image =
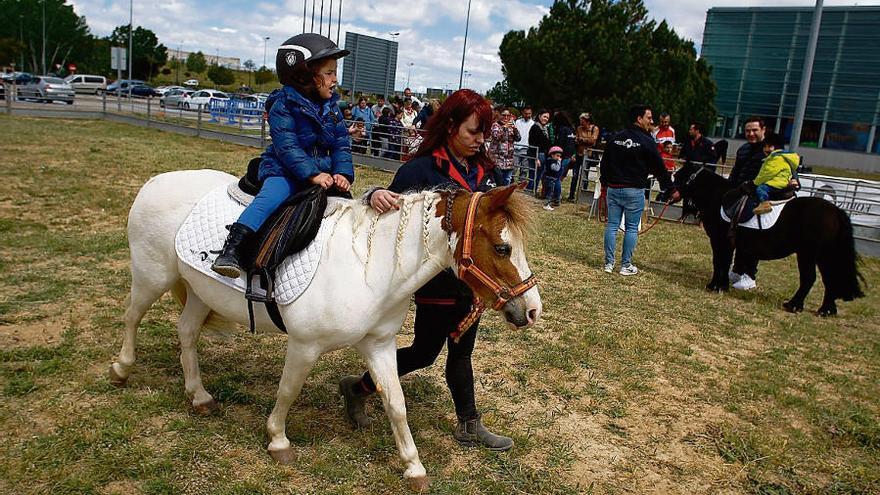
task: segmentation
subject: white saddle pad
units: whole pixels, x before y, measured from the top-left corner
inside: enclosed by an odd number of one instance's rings
[[[211,270],[211,265],[222,247],[228,233],[226,226],[235,222],[245,208],[239,200],[233,199],[228,191],[228,186],[224,185],[210,192],[197,203],[179,230],[175,240],[175,246],[178,258],[187,265],[216,280],[243,293],[246,289],[247,283],[244,276],[237,279],[225,277]],[[296,300],[308,287],[317,269],[324,246],[338,216],[327,217],[326,213],[316,237],[310,245],[300,252],[288,257],[279,267],[276,272],[275,298],[278,304],[289,304]]]
[[[761,215],[755,215],[746,222],[742,222],[737,225],[740,227],[760,230],[769,229],[774,226],[780,215],[782,210],[790,199],[782,201],[771,201],[772,211]],[[728,223],[732,221],[721,206],[721,218]]]

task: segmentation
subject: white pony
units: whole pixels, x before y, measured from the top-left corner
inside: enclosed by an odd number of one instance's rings
[[[480,200],[478,193],[426,192],[401,196],[400,211],[380,215],[356,201],[345,201],[339,206],[337,223],[330,236],[310,287],[293,303],[278,307],[288,332],[288,347],[275,405],[267,421],[270,454],[280,463],[292,463],[294,454],[285,432],[286,417],[308,374],[322,353],[353,345],[365,359],[383,401],[405,469],[404,476],[415,490],[424,490],[429,484],[407,423],[404,399],[396,368],[396,336],[406,316],[412,294],[442,270],[458,267],[462,278],[486,304],[502,310],[508,322],[515,327],[531,326],[541,315],[541,301],[525,257],[523,222],[525,214],[524,201],[511,187],[490,191]],[[117,361],[109,368],[112,383],[124,386],[135,362],[136,329],[145,312],[163,294],[172,289],[184,303],[178,326],[186,393],[197,412],[208,413],[217,406],[201,382],[196,345],[200,330],[207,319],[248,324],[248,313],[244,295],[180,262],[175,251],[175,235],[196,203],[210,191],[236,181],[230,174],[209,170],[166,172],[149,180],[140,190],[130,210],[128,222],[132,284],[125,316],[124,342]],[[260,331],[277,332],[262,304],[254,306],[256,326]]]

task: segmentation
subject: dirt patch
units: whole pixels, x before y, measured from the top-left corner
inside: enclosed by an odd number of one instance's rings
[[[111,482],[104,486],[101,490],[101,494],[112,495],[130,495],[143,493],[138,483],[131,480],[120,480]]]
[[[6,325],[0,326],[0,348],[11,349],[38,346],[54,346],[60,343],[62,334],[69,322],[67,318],[55,317],[27,323]]]

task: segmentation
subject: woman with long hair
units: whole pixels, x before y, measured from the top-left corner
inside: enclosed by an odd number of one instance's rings
[[[450,269],[437,276],[415,293],[415,307],[414,340],[411,346],[397,350],[398,375],[402,376],[433,364],[445,344],[448,350],[445,374],[459,420],[452,436],[464,446],[480,446],[499,451],[510,449],[514,445],[511,438],[494,434],[484,427],[474,398],[474,380],[471,358],[476,339],[479,319],[466,330],[457,343],[449,335],[472,309],[473,295],[469,287],[458,279]],[[399,168],[389,188],[370,190],[365,197],[379,214],[397,208],[398,194],[436,188],[458,187],[469,191],[483,191],[489,189],[488,180],[491,176],[492,161],[484,145],[492,126],[492,108],[486,99],[468,88],[454,93],[442,104],[429,121],[423,141],[414,157]],[[347,416],[356,427],[367,427],[371,421],[365,410],[365,399],[377,389],[368,371],[361,376],[351,375],[340,380],[340,390],[344,398]]]

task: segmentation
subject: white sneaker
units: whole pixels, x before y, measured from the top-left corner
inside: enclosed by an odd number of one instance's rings
[[[543,209],[548,211],[552,211],[555,209],[549,204],[548,204],[544,206]]]
[[[746,274],[743,274],[737,282],[732,285],[733,288],[739,290],[745,290],[745,291],[757,288],[756,281]]]
[[[742,275],[732,271],[729,271],[728,275],[729,277],[729,282],[733,284],[737,283],[740,279],[741,279]]]
[[[619,272],[620,274],[625,276],[634,275],[638,273],[638,270],[636,266],[632,264],[628,264],[630,265],[622,266]]]
[[[605,263],[603,270],[607,273],[613,273],[614,265],[613,263],[607,263],[606,265]]]

